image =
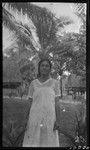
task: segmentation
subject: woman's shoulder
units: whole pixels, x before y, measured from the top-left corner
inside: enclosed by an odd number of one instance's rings
[[[59,83],[57,79],[53,78],[51,78],[51,83],[52,81],[53,85],[57,85]]]
[[[36,82],[36,79],[33,79],[30,83],[31,86],[32,84],[33,86],[34,82]]]
[[[54,78],[50,78],[53,80],[51,81],[58,82],[58,80]]]
[[[30,87],[33,87],[34,88],[36,84],[35,84],[37,79],[33,79],[30,83]]]

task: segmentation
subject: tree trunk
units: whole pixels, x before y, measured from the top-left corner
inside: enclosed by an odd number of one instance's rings
[[[61,95],[61,99],[63,96],[62,85],[62,77],[61,75],[60,82],[60,87]]]

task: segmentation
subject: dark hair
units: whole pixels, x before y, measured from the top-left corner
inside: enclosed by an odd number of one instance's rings
[[[49,63],[50,67],[50,72],[51,70],[52,65],[49,59],[45,58],[46,59],[41,59],[38,64],[38,73],[37,77],[41,76],[40,75],[40,66],[42,62],[47,61]]]

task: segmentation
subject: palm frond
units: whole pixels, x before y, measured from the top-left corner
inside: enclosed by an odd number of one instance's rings
[[[42,46],[45,49],[48,44],[49,46],[49,44],[53,39],[55,36],[55,21],[54,23],[52,14],[45,9],[43,9],[39,7],[32,4],[29,4],[25,3],[25,7],[21,7],[23,6],[23,3],[15,4],[16,5],[12,4],[9,3],[13,9],[18,9],[16,10],[21,11],[22,8],[22,12],[27,13],[29,17],[33,20],[33,22],[37,30],[36,33],[37,31],[37,35],[39,38],[39,42]],[[24,8],[26,7],[27,9]]]
[[[81,20],[84,24],[86,21],[86,7],[85,3],[75,3],[73,6],[74,12]]]
[[[55,23],[53,19],[53,15],[45,9],[41,10],[43,9],[38,9],[38,13],[36,9],[36,11],[32,10],[32,12],[31,17],[33,21],[35,26],[36,26],[37,32],[37,34],[39,38],[40,43],[44,49],[45,49],[48,44],[49,46],[49,44],[56,35],[55,36],[56,32]]]
[[[3,21],[4,25],[8,26],[10,30],[14,31],[17,37],[18,34],[18,38],[24,41],[25,43],[30,44],[33,50],[36,51],[36,49],[33,44],[32,42],[33,38],[31,31],[27,29],[28,28],[22,25],[22,24],[17,22],[14,16],[8,12],[4,7],[3,10]]]
[[[28,25],[22,22],[16,20],[16,18],[13,18],[11,14],[11,17],[6,11],[6,15],[4,12],[4,21],[6,20],[8,24],[9,28],[10,26],[13,32],[14,30],[18,36],[18,40],[19,39],[24,43],[25,43],[30,46],[33,51],[37,53],[42,52],[44,54],[48,54],[53,51],[59,50],[60,45],[59,47],[58,45],[57,36],[58,28],[63,27],[73,22],[68,18],[66,19],[62,17],[62,18],[57,19],[54,15],[54,14],[50,12],[50,11],[45,8],[42,8],[33,4],[29,3],[7,3],[7,8],[8,10],[12,9],[14,12],[17,11],[17,13],[21,13],[22,15],[27,14],[28,18],[33,22],[35,29],[35,34],[38,38],[38,40],[36,41],[32,33],[31,27],[29,23]],[[36,50],[38,49],[39,51]],[[13,19],[13,23],[12,21]]]
[[[85,11],[85,3],[77,3],[73,4],[76,6],[74,7],[75,11],[77,11],[80,15],[80,13],[84,13]]]
[[[73,23],[73,20],[70,18],[66,16],[64,16],[66,17],[63,16],[59,17],[59,19],[57,21],[58,28],[59,27],[65,28],[63,27],[65,26]]]

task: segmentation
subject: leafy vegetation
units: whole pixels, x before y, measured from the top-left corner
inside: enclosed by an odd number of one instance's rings
[[[35,66],[35,70],[37,70],[37,62],[38,62],[40,58],[47,57],[51,59],[53,66],[53,70],[52,74],[61,76],[61,81],[60,79],[61,85],[61,94],[62,92],[62,77],[64,72],[68,70],[71,74],[73,73],[77,75],[83,76],[85,79],[86,73],[86,16],[85,11],[81,11],[85,9],[84,4],[78,5],[74,5],[75,10],[74,11],[77,16],[81,19],[82,23],[79,33],[65,33],[62,35],[58,35],[58,31],[65,26],[73,22],[69,18],[61,17],[58,20],[55,16],[55,15],[45,8],[42,8],[38,6],[34,5],[30,3],[25,3],[23,6],[23,3],[6,3],[3,7],[3,26],[7,27],[16,37],[17,47],[16,52],[14,48],[14,46],[8,48],[7,54],[13,59],[20,64],[20,61],[22,64],[21,68],[25,68],[24,65],[27,66],[23,63],[23,60],[28,59],[29,59],[33,62]],[[23,18],[25,20],[25,15],[28,21],[29,22],[25,21],[23,22]],[[34,75],[32,76],[36,77],[37,71],[36,71]],[[4,70],[4,74],[6,74],[6,70]],[[29,75],[30,77],[30,72]]]

